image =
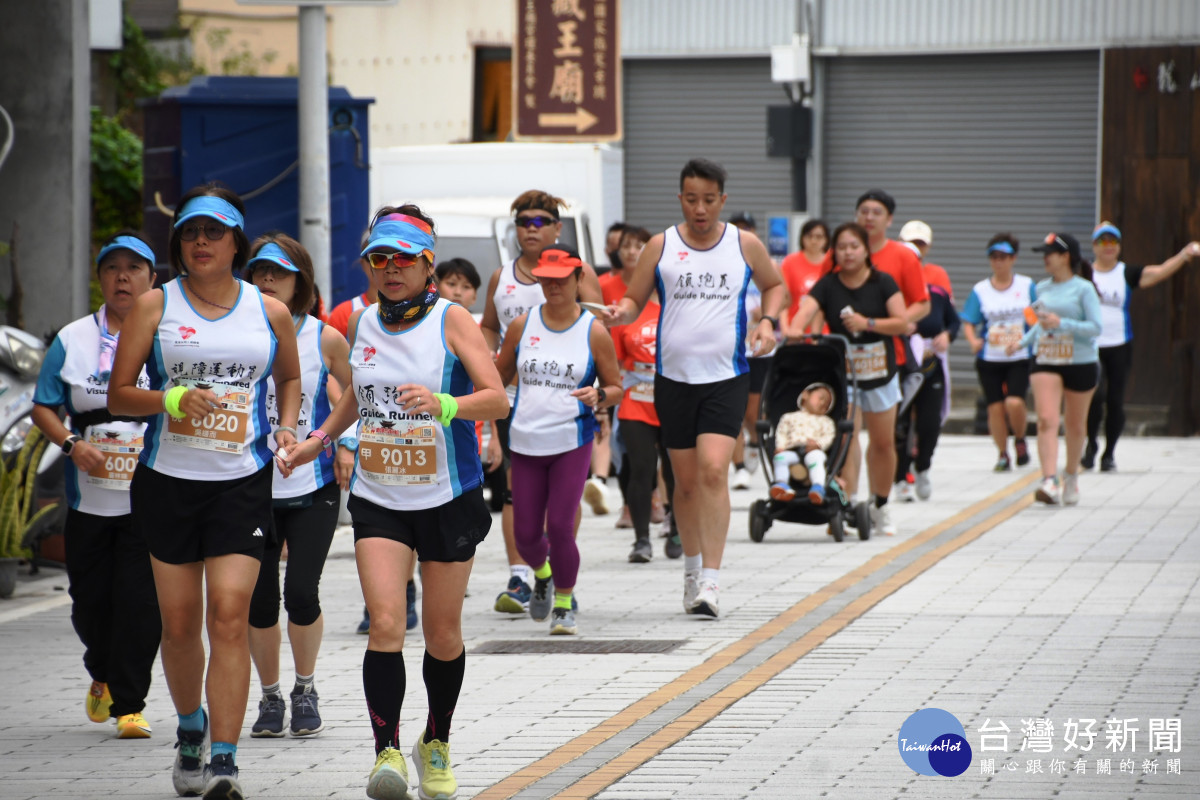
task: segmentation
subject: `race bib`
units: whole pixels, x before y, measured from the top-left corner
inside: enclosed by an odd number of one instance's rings
[[[86,484],[104,489],[124,491],[128,490],[138,458],[143,446],[143,434],[138,431],[128,431],[120,432],[94,427],[89,430],[87,442],[101,452],[105,460],[88,472],[86,478]]]
[[[629,396],[631,400],[649,403],[654,403],[654,387],[655,365],[636,361],[632,373],[637,382],[631,387]]]
[[[358,436],[359,442],[358,456],[360,469],[366,478],[381,484],[394,485],[431,485],[437,483],[437,448],[434,421],[419,419],[395,421],[391,420],[369,419],[361,423]]]
[[[1024,334],[1024,327],[1022,322],[1018,321],[998,323],[989,325],[987,335],[987,346],[1003,353],[1009,345],[1018,345]]]
[[[181,445],[197,449],[238,455],[243,452],[246,430],[249,425],[251,396],[249,391],[243,388],[205,381],[183,380],[177,382],[189,389],[207,389],[217,396],[217,408],[200,420],[189,417],[179,420],[169,416],[165,440]]]
[[[1056,329],[1051,331],[1043,331],[1039,337],[1037,349],[1037,363],[1049,365],[1061,365],[1072,364],[1074,359],[1074,338],[1072,334]]]
[[[884,340],[865,344],[851,344],[848,351],[848,357],[858,381],[862,382],[886,378],[888,374],[887,352]]]

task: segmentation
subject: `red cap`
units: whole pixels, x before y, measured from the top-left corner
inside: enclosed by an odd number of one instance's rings
[[[554,247],[544,250],[540,255],[537,266],[532,269],[531,273],[534,277],[563,278],[571,276],[583,263],[576,252],[567,249]]]

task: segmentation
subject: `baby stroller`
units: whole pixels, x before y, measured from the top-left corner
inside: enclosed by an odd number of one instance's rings
[[[853,420],[850,415],[847,386],[856,385],[854,374],[847,375],[847,357],[848,341],[840,334],[810,337],[780,347],[772,358],[761,396],[760,420],[756,423],[761,463],[768,476],[772,474],[776,427],[783,414],[796,410],[800,392],[812,383],[823,382],[834,388],[834,400],[830,415],[836,423],[835,440],[827,452],[827,483],[825,503],[816,506],[808,498],[808,480],[797,480],[794,469],[790,482],[797,495],[790,501],[763,499],[752,502],[749,513],[749,536],[758,543],[776,520],[811,525],[828,525],[828,531],[837,542],[843,541],[845,526],[857,528],[860,539],[867,540],[871,533],[869,506],[865,501],[853,506],[835,480],[845,461],[853,432]]]

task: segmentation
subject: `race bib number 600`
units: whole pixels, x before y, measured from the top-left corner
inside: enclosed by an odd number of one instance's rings
[[[196,419],[189,417],[179,420],[169,417],[166,439],[177,444],[198,449],[233,454],[242,454],[250,417],[250,393],[243,388],[227,386],[216,383],[185,381],[189,389],[208,389],[218,396],[217,407],[202,419]]]
[[[117,431],[92,428],[88,434],[88,443],[97,448],[104,457],[103,461],[87,473],[86,483],[100,488],[116,490],[128,490],[143,442],[143,434],[139,431]]]

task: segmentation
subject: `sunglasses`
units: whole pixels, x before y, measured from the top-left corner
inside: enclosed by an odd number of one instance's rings
[[[516,217],[516,227],[540,229],[546,226],[559,222],[552,217],[538,215],[529,217]]]
[[[190,242],[196,240],[202,232],[207,241],[216,241],[222,239],[229,227],[217,221],[209,221],[203,224],[186,224],[179,229],[179,240]]]
[[[1111,235],[1106,234],[1099,237],[1095,240],[1101,244],[1107,245],[1119,244],[1121,240],[1116,237]]]
[[[407,268],[415,266],[420,258],[420,254],[412,254],[398,251],[394,253],[390,253],[372,252],[367,255],[368,262],[373,269],[385,269],[389,263],[393,263],[400,268]]]

